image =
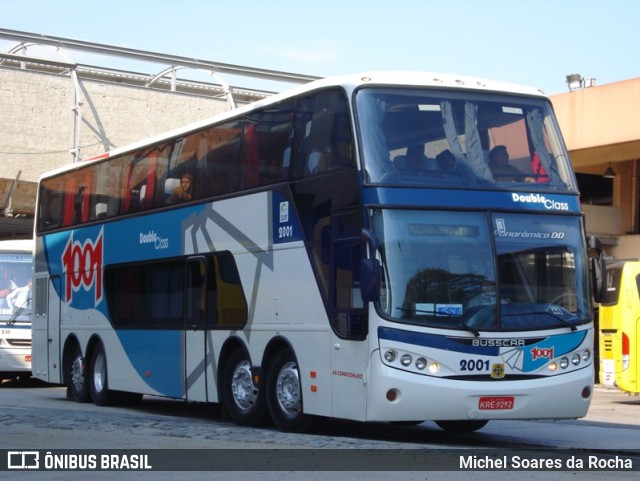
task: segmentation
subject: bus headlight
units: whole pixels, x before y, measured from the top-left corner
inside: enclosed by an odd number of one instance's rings
[[[419,370],[424,370],[427,364],[427,360],[423,357],[419,357],[415,362],[415,367]]]
[[[573,355],[571,361],[574,366],[578,366],[579,365],[581,361],[581,357],[579,353],[578,355],[577,353]]]
[[[590,361],[591,357],[591,353],[589,349],[588,349],[584,351],[582,355],[582,359],[585,363],[586,362]]]
[[[385,351],[384,356],[385,361],[386,361],[389,363],[393,362],[396,359],[397,355],[396,351],[391,349],[389,349]]]
[[[569,365],[569,360],[567,357],[563,357],[560,361],[560,366],[562,369],[566,369]]]
[[[423,375],[434,375],[438,374],[441,368],[440,364],[419,353],[408,352],[397,348],[390,347],[382,349],[381,354],[383,363],[390,366]]]

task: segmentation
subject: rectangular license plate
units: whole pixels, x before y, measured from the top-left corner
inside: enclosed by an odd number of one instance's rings
[[[479,399],[478,406],[478,410],[509,410],[513,409],[514,405],[514,396],[484,396]]]

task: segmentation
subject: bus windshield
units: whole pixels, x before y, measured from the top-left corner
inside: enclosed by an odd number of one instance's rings
[[[32,260],[31,255],[24,253],[0,252],[0,318],[8,323],[18,320],[29,321],[31,294]]]
[[[583,253],[573,247],[581,245],[581,226],[578,218],[499,213],[490,215],[484,212],[457,212],[413,210],[389,209],[371,209],[372,225],[380,246],[378,254],[383,267],[379,309],[384,316],[398,322],[459,329],[498,331],[541,329],[567,326],[571,328],[589,321],[590,313],[587,287],[584,283],[586,265]]]
[[[513,189],[515,183],[534,190],[566,191],[575,189],[575,184],[565,149],[549,102],[541,99],[469,92],[434,91],[429,89],[369,88],[359,91],[356,98],[357,114],[362,141],[364,166],[368,182],[374,184],[479,188],[496,188]]]

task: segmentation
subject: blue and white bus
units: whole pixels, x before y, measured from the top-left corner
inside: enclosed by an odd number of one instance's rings
[[[319,80],[225,114],[42,176],[36,213],[34,375],[45,381],[66,384],[75,399],[103,405],[118,399],[151,395],[223,404],[234,422],[253,426],[270,418],[280,430],[301,431],[317,416],[364,421],[415,422],[433,420],[446,430],[476,430],[492,419],[579,418],[586,414],[593,390],[593,331],[583,219],[574,174],[549,101],[539,90],[464,77],[437,74],[389,72]]]
[[[12,379],[31,376],[31,316],[32,284],[32,262],[33,240],[6,240],[0,241],[0,382],[5,379]]]

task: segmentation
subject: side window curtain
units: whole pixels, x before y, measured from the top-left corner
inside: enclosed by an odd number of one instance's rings
[[[293,112],[293,105],[290,101],[250,114],[245,121],[245,130],[243,148],[243,171],[244,187],[249,188],[278,182],[288,179],[290,167]]]
[[[197,179],[195,179],[194,191],[199,198],[214,195],[220,195],[234,191],[238,186],[239,173],[238,160],[242,134],[242,122],[237,120],[228,123],[216,126],[199,133],[198,146],[198,163],[199,167]],[[191,139],[191,135],[187,140]]]
[[[134,212],[151,207],[153,202],[153,194],[155,190],[155,170],[157,155],[156,149],[150,149],[145,151],[140,151],[134,154],[133,159],[128,164],[128,171],[126,177],[126,190],[124,202],[124,209],[125,213]]]
[[[62,209],[64,194],[63,190],[58,185],[60,179],[54,178],[44,181],[40,188],[39,201],[40,205],[38,215],[38,231],[42,232],[55,229],[60,227],[62,222]]]
[[[303,177],[320,174],[345,167],[353,167],[353,144],[346,99],[341,91],[332,90],[318,93],[300,100],[296,108],[296,147],[295,151],[298,176]]]

